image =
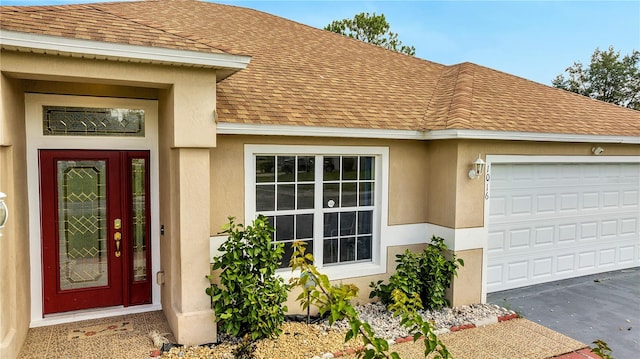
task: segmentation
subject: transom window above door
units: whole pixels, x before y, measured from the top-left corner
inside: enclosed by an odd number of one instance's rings
[[[381,164],[382,152],[373,148],[352,153],[352,148],[331,148],[330,153],[308,153],[312,148],[296,147],[297,152],[250,153],[251,178],[247,179],[247,212],[249,220],[261,214],[266,216],[275,230],[273,240],[284,244],[285,250],[281,268],[287,268],[292,254],[292,243],[297,240],[307,242],[307,251],[314,255],[316,267],[325,267],[374,262],[379,259],[380,239],[380,225],[379,221]]]
[[[125,136],[140,137],[145,137],[145,112],[141,109],[103,108],[59,106],[43,106],[43,135],[48,136],[116,136],[121,137]]]

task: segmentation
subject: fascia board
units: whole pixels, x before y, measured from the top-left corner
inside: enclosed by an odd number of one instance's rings
[[[109,59],[119,61],[168,64],[180,66],[211,68],[219,68],[239,70],[246,68],[251,58],[247,56],[218,53],[208,53],[195,51],[112,43],[97,41],[28,33],[6,30],[0,30],[0,44],[3,49],[36,52],[56,55],[79,56],[87,58]]]
[[[254,135],[292,136],[319,137],[358,138],[393,139],[426,140],[463,139],[496,140],[527,141],[554,142],[601,143],[640,144],[640,137],[632,136],[614,136],[592,135],[519,132],[468,130],[443,130],[425,131],[403,130],[344,128],[329,127],[251,124],[223,122],[217,122],[217,134]]]
[[[529,141],[552,142],[598,143],[640,144],[640,137],[636,136],[606,135],[592,135],[572,134],[550,133],[524,132],[496,131],[470,130],[438,130],[426,132],[425,140],[448,139],[472,139],[495,140]]]
[[[389,130],[371,129],[305,126],[273,125],[232,123],[226,122],[217,122],[217,134],[224,134],[261,135],[286,136],[323,137],[348,138],[370,138],[393,139],[411,139],[418,140],[423,139],[424,133],[420,131],[406,130]]]

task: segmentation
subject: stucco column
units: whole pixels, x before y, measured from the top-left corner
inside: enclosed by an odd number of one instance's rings
[[[172,328],[178,342],[182,344],[202,344],[216,341],[216,326],[210,304],[210,298],[205,293],[208,283],[205,277],[209,272],[210,201],[209,148],[181,148],[173,150],[177,172],[176,182],[173,187],[176,193],[173,193],[178,209],[174,215],[174,251],[171,255],[174,264],[170,283],[173,300],[169,310],[176,318],[175,324]]]
[[[162,94],[160,100],[160,141],[161,193],[161,221],[167,224],[165,239],[161,239],[161,249],[162,267],[165,272],[165,281],[162,292],[163,309],[178,342],[185,345],[210,343],[216,341],[216,325],[210,303],[210,297],[204,293],[209,284],[206,276],[210,269],[210,214],[211,208],[210,185],[210,151],[215,145],[216,124],[213,117],[215,109],[215,72],[194,71],[188,74],[181,74],[171,88]]]

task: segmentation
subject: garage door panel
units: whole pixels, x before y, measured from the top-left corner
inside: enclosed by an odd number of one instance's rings
[[[532,277],[536,279],[543,279],[549,277],[553,274],[553,257],[549,256],[537,258],[532,260],[532,264],[533,270]]]
[[[600,250],[599,262],[599,266],[601,267],[605,267],[614,265],[615,263],[616,252],[616,248],[608,248]]]
[[[636,261],[638,256],[635,252],[637,252],[635,247],[631,245],[627,246],[625,246],[619,247],[619,263],[623,264],[632,263]]]
[[[594,209],[598,209],[600,207],[599,202],[600,204],[599,197],[600,197],[598,192],[583,192],[582,195],[582,207],[580,207],[584,210]]]
[[[598,221],[592,221],[588,220],[580,223],[580,241],[593,241],[597,240],[598,236]]]
[[[578,254],[577,261],[578,259],[577,267],[578,265],[578,270],[590,269],[594,269],[596,266],[596,250],[587,250],[589,251],[584,251]]]
[[[637,233],[638,233],[638,219],[636,218],[626,218],[621,220],[621,235],[633,235]]]
[[[575,269],[575,253],[569,253],[571,254],[557,255],[556,260],[557,267],[556,268],[556,274],[564,274],[573,272]]]
[[[554,238],[555,226],[539,226],[535,228],[534,247],[546,247],[554,245]]]
[[[623,192],[623,197],[622,206],[625,207],[637,207],[640,201],[640,192],[635,190],[628,190]]]
[[[527,229],[522,229],[514,230],[510,231],[509,236],[508,246],[507,250],[515,250],[527,248],[531,247],[531,233],[530,229],[526,228]]]
[[[560,195],[560,209],[559,207],[560,212],[573,211],[577,211],[578,209],[578,193],[564,193]]]
[[[640,163],[605,164],[582,164],[493,164],[491,170],[488,225],[489,234],[488,253],[488,292],[640,265]]]
[[[489,233],[488,248],[488,252],[503,251],[505,246],[504,245],[505,231],[498,231],[500,232],[495,232]]]

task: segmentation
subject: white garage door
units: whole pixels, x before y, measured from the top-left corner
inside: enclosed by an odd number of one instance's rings
[[[491,292],[584,275],[631,267],[640,265],[640,163],[616,163],[612,164],[592,163],[568,164],[553,163],[549,164],[495,164],[491,166],[489,191],[487,291]]]

